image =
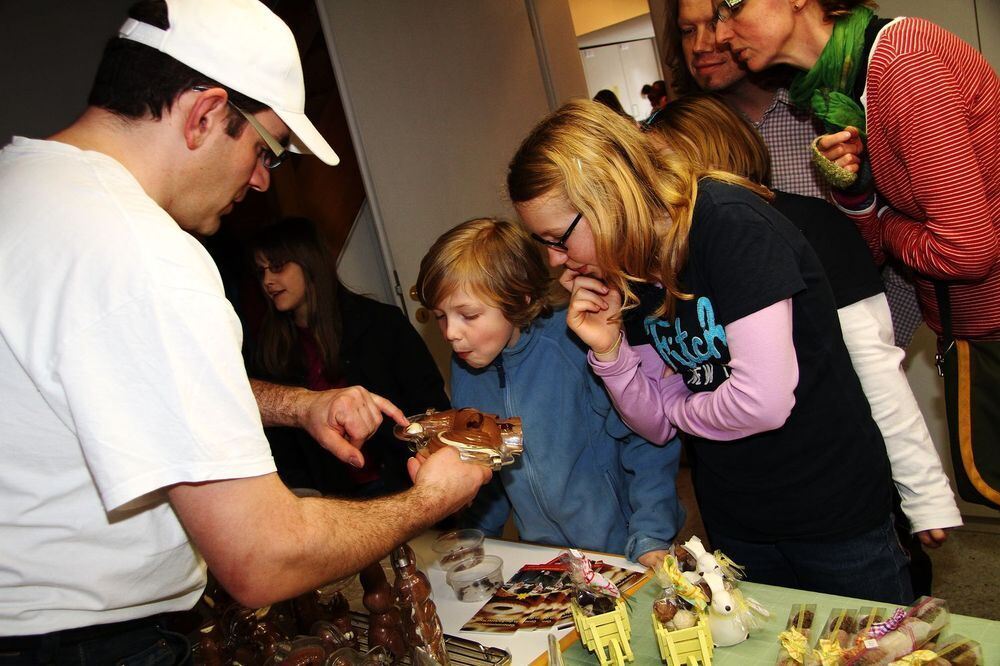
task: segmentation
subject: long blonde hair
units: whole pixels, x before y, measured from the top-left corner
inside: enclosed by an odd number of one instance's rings
[[[689,234],[700,178],[707,177],[745,187],[767,197],[768,191],[744,178],[725,172],[701,168],[678,156],[664,154],[651,137],[605,106],[586,100],[568,102],[536,126],[521,145],[510,162],[507,179],[509,197],[515,203],[523,203],[551,193],[564,197],[585,217],[592,231],[597,262],[607,283],[621,292],[627,309],[638,303],[632,284],[659,281],[665,289],[665,300],[655,314],[672,316],[677,299],[688,300],[692,297],[683,291],[678,276],[687,259]]]
[[[748,122],[719,97],[710,93],[694,93],[668,103],[658,115],[650,128],[670,152],[704,169],[718,169],[742,176],[755,183],[769,185],[771,176],[770,154],[761,136]]]

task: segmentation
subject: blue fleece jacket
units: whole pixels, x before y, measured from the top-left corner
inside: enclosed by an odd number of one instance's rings
[[[633,561],[646,552],[667,547],[683,524],[684,512],[677,499],[675,483],[681,444],[675,439],[660,447],[650,443],[628,429],[615,411],[599,379],[589,369],[584,344],[566,327],[565,310],[558,310],[550,317],[536,319],[512,347],[504,350],[488,368],[473,369],[453,356],[451,386],[454,407],[472,407],[504,417],[521,416],[525,450],[516,463],[503,469],[478,495],[462,522],[498,537],[512,509],[521,540],[623,554]]]

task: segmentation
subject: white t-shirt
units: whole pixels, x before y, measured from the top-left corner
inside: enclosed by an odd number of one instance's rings
[[[0,153],[0,508],[0,636],[34,634],[191,608],[205,584],[205,567],[167,500],[163,489],[171,484],[264,475],[275,469],[241,357],[241,326],[224,294],[218,270],[204,248],[148,197],[130,173],[112,157],[54,142],[17,138]]]

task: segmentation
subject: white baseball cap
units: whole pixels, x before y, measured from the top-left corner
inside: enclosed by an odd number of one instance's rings
[[[291,131],[289,149],[296,153],[313,154],[329,166],[339,164],[339,158],[304,113],[305,97],[303,73],[294,36],[286,24],[258,0],[166,0],[170,27],[165,30],[129,18],[120,28],[119,37],[138,42],[162,52],[206,76],[271,108]]]

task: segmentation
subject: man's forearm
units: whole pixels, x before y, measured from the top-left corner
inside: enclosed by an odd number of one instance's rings
[[[355,572],[459,508],[465,497],[446,486],[425,484],[396,495],[365,501],[325,498],[297,498],[273,475],[200,484],[183,484],[169,489],[170,500],[209,566],[231,595],[246,606],[257,607],[283,600]]]
[[[412,538],[451,513],[450,498],[435,489],[415,487],[400,494],[362,501],[327,498],[306,498],[300,502],[302,532],[297,533],[292,525],[286,528],[288,549],[282,549],[281,556],[271,563],[269,602],[290,597],[328,582],[357,572],[368,564],[385,556],[394,547]],[[312,539],[302,537],[311,534]]]
[[[301,426],[303,422],[304,406],[303,398],[310,393],[307,389],[276,384],[256,379],[250,379],[250,383],[260,411],[262,421],[264,426]]]

